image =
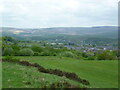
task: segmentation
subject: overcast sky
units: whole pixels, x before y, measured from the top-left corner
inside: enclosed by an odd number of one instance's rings
[[[0,2],[0,14],[2,14],[2,26],[12,27],[29,28],[52,27],[74,27],[93,26],[98,26],[117,25],[118,13],[118,1],[120,0],[3,0],[1,1]]]

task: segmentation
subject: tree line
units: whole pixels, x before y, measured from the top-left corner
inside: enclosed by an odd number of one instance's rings
[[[22,42],[11,37],[9,37],[5,36],[7,37],[2,37],[2,56],[52,56],[67,57],[79,59],[84,60],[117,60],[117,50],[112,51],[108,50],[100,51],[94,53],[92,52],[84,52],[77,50],[71,50],[64,47],[62,48],[55,48],[52,46],[53,47],[49,46],[43,46],[45,47],[38,45],[31,45],[30,47],[26,46],[21,46],[20,43]],[[24,41],[24,43],[28,43],[30,41]],[[34,44],[34,41],[33,42]]]

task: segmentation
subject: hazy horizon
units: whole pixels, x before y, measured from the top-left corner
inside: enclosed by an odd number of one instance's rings
[[[12,27],[7,26],[3,26],[0,28],[16,28],[20,29],[18,28],[25,29],[33,29],[46,28],[77,28],[75,27],[80,28],[86,28],[99,27],[119,27],[116,25],[110,25],[106,26],[104,25],[101,25],[97,26],[69,26],[61,27],[63,26],[59,27],[55,26],[57,27],[53,26],[55,27],[36,27],[38,28],[34,27],[35,28],[25,27],[26,28],[22,27],[13,27],[11,26]]]

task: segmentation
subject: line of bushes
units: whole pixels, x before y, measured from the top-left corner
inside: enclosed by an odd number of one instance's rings
[[[2,55],[5,56],[59,56],[70,57],[72,58],[78,55],[73,54],[75,53],[73,52],[72,51],[65,48],[63,49],[56,49],[49,47],[45,47],[35,46],[24,48],[19,47],[19,50],[17,47],[17,50],[14,46],[14,48],[9,46],[10,47],[5,47],[3,50],[3,51]]]
[[[117,51],[112,51],[108,50],[95,52],[96,53],[92,52],[82,52],[78,50],[70,50],[66,48],[62,47],[64,48],[57,48],[49,46],[44,46],[44,47],[37,45],[32,46],[31,44],[31,47],[25,46],[21,46],[18,44],[20,43],[12,39],[7,37],[8,38],[3,38],[2,49],[2,55],[5,56],[54,56],[67,57],[79,59],[90,60],[116,60],[118,56]]]
[[[48,47],[43,47],[33,46],[30,48],[21,48],[17,50],[11,47],[7,47],[3,49],[3,56],[56,56],[67,57],[80,59],[89,60],[117,60],[117,57],[113,51],[104,51],[101,53],[96,53],[95,55],[91,55],[87,53],[83,53],[79,51],[74,50],[62,49],[56,49]]]

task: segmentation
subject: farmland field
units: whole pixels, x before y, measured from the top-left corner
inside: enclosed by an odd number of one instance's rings
[[[81,87],[81,88],[85,86],[79,83],[68,79],[64,77],[59,77],[55,75],[52,75],[38,72],[37,69],[24,66],[23,66],[16,64],[7,62],[3,62],[3,83],[2,81],[3,85],[3,88],[41,88],[46,87],[44,86],[51,87],[49,86],[53,83],[55,83],[55,84],[61,81],[65,81],[64,80],[71,84],[72,85]]]
[[[62,57],[42,56],[31,56],[27,57],[16,57],[19,58],[22,60],[25,60],[30,62],[33,63],[37,63],[44,67],[50,69],[48,68],[55,69],[59,69],[63,71],[69,72],[73,72],[75,73],[81,78],[88,80],[90,83],[90,87],[99,88],[117,88],[118,86],[118,61],[116,60],[106,60],[108,61],[103,60],[99,61],[95,60],[96,61],[88,60],[79,60],[70,58]],[[4,76],[3,77],[3,87],[10,85],[8,84],[10,83],[6,82],[7,78],[10,76],[11,78],[15,77],[14,75],[10,75],[10,72],[12,72],[11,70],[14,69],[12,70],[17,72],[17,73],[22,73],[23,76],[25,71],[29,71],[33,77],[36,77],[38,72],[37,72],[33,69],[29,69],[28,67],[24,68],[24,69],[23,73],[21,70],[20,72],[16,69],[18,68],[22,68],[24,66],[16,65],[13,68],[13,65],[9,65],[8,63],[3,63],[3,69],[5,69],[3,72]],[[44,75],[48,75],[47,78],[47,79],[52,79],[53,77],[59,79],[57,78],[61,78],[57,76],[52,76],[48,74],[44,74]],[[10,71],[8,72],[6,72],[6,65],[7,64],[9,68],[7,69],[12,69],[7,71]],[[12,83],[12,84],[16,83],[16,87],[18,85],[17,82]],[[77,82],[71,82],[74,84]],[[32,73],[32,71],[34,72],[36,73]],[[9,76],[7,76],[8,74]],[[21,78],[20,80],[22,80]],[[54,81],[54,79],[52,80]],[[14,70],[15,69],[17,70]]]

